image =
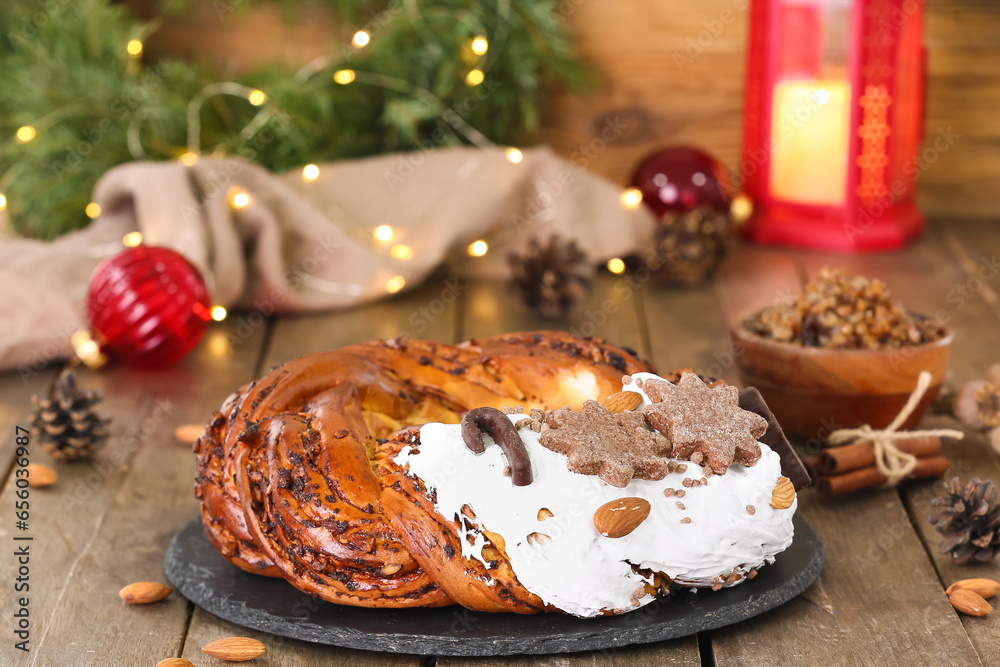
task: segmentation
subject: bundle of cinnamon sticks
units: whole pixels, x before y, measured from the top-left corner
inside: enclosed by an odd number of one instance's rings
[[[887,479],[876,466],[874,448],[871,442],[862,442],[831,448],[805,460],[816,487],[825,494],[836,496],[883,484]],[[939,455],[942,444],[939,437],[925,437],[896,441],[896,446],[899,450],[917,457],[916,466],[905,479],[923,479],[943,476],[948,467],[948,459]]]

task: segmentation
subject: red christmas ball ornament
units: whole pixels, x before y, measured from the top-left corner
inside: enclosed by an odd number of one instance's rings
[[[668,212],[683,213],[698,207],[708,207],[722,213],[728,212],[731,193],[729,176],[721,163],[703,151],[689,147],[670,147],[653,152],[640,162],[631,179],[631,186],[641,193],[643,202],[659,217]]]
[[[187,355],[203,337],[210,319],[209,295],[204,280],[196,268],[180,254],[170,249],[140,245],[123,251],[101,262],[92,274],[87,297],[87,306],[94,337],[102,352],[113,358],[137,367],[154,368],[169,366]]]

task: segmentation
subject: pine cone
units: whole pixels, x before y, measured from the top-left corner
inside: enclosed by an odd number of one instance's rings
[[[653,273],[663,282],[685,285],[696,285],[710,278],[726,252],[731,224],[728,215],[706,207],[699,207],[685,213],[668,213],[661,217],[654,233],[655,256],[661,267]]]
[[[1000,507],[997,503],[997,494],[992,481],[981,482],[977,477],[963,487],[956,476],[947,486],[943,496],[932,499],[932,505],[943,507],[942,511],[930,516],[930,520],[944,537],[939,547],[941,553],[950,553],[958,564],[964,565],[970,562],[989,562],[1000,549]]]
[[[512,287],[518,291],[524,303],[543,319],[554,320],[562,318],[575,303],[589,292],[589,277],[594,269],[573,241],[563,242],[554,234],[544,246],[535,238],[530,238],[525,254],[509,254],[508,259],[512,273]]]
[[[48,397],[33,396],[32,401],[36,408],[31,417],[31,426],[37,440],[56,461],[67,462],[89,457],[96,449],[104,444],[108,436],[107,426],[110,420],[97,414],[92,407],[102,399],[100,392],[77,390],[75,376],[72,370],[66,370],[59,377]]]

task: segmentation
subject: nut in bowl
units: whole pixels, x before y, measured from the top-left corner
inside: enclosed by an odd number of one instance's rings
[[[792,305],[760,309],[746,314],[732,327],[732,337],[737,348],[737,361],[744,384],[757,387],[788,435],[806,439],[817,438],[824,443],[832,430],[868,425],[879,430],[888,426],[905,405],[923,370],[931,373],[931,386],[902,428],[913,428],[936,397],[948,368],[953,335],[933,320],[907,311],[890,299],[889,292],[878,280],[870,282],[860,277],[851,278],[843,271],[822,270],[816,283],[811,283]]]

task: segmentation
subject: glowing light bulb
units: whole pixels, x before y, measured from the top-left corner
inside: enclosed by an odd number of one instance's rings
[[[393,229],[387,225],[382,225],[375,229],[374,234],[375,239],[384,243],[390,241],[393,237]]]
[[[368,44],[370,40],[370,34],[363,30],[358,30],[354,35],[352,39],[352,44],[357,48],[362,48]]]
[[[466,77],[466,81],[467,85],[472,86],[477,86],[481,84],[484,80],[484,75],[483,71],[477,68],[472,70],[468,73]]]
[[[523,158],[523,154],[522,151],[516,148],[510,147],[505,150],[505,155],[506,159],[512,163],[516,164],[522,162]]]
[[[33,126],[27,125],[19,128],[16,132],[16,137],[19,142],[24,143],[32,141],[37,135],[36,129]]]
[[[342,85],[346,85],[354,81],[356,76],[354,71],[350,69],[343,69],[335,72],[333,77],[335,82]]]
[[[260,106],[266,103],[267,99],[267,95],[262,91],[258,90],[252,90],[248,95],[248,100],[252,105],[256,106]]]
[[[397,293],[404,287],[406,282],[404,277],[397,275],[388,280],[385,287],[387,292],[391,293]]]
[[[129,247],[136,247],[141,245],[143,238],[141,233],[136,231],[137,232],[130,232],[123,236],[122,242],[124,246]]]
[[[101,212],[101,206],[95,202],[90,202],[85,208],[85,213],[88,218],[94,219],[100,216]]]
[[[134,58],[138,58],[142,54],[143,50],[143,44],[140,40],[136,39],[132,39],[127,42],[126,49],[129,55]]]
[[[488,49],[488,40],[483,36],[477,36],[470,43],[471,50],[477,55],[484,55]]]
[[[745,223],[751,216],[753,212],[753,202],[749,195],[744,193],[740,193],[735,196],[731,202],[730,207],[731,216],[734,222],[738,225]]]
[[[314,164],[309,164],[304,167],[302,174],[303,179],[310,182],[316,180],[320,174],[320,170],[318,166]]]
[[[626,267],[625,262],[621,259],[616,257],[609,260],[606,265],[609,271],[615,274],[620,274],[624,272]]]
[[[628,188],[621,194],[621,204],[627,209],[634,209],[640,205],[642,201],[642,194],[640,190],[636,188]]]
[[[243,192],[236,192],[232,197],[231,201],[233,206],[238,209],[245,208],[250,202],[250,197],[247,193]]]
[[[478,257],[484,256],[488,252],[489,246],[484,240],[478,240],[468,246],[468,252],[471,256]]]
[[[189,151],[184,153],[179,157],[179,161],[186,166],[191,166],[195,165],[198,161],[199,157],[196,153]]]
[[[214,321],[223,321],[227,316],[227,312],[226,308],[220,305],[215,305],[211,310],[211,316]]]
[[[7,200],[5,195],[1,194],[0,195],[0,211],[6,209],[7,204]]]
[[[413,251],[409,246],[402,244],[396,244],[391,248],[390,253],[393,258],[404,261],[411,259],[413,256]]]

